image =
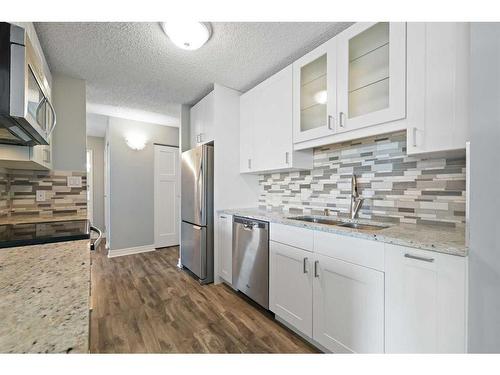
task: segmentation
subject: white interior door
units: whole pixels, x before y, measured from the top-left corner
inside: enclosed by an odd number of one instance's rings
[[[179,149],[175,147],[159,145],[154,145],[154,187],[155,185],[154,194],[155,206],[154,210],[155,220],[155,248],[179,245],[179,199],[180,195],[179,166]]]

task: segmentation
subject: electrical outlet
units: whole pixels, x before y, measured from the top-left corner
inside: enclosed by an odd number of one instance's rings
[[[36,193],[36,201],[38,202],[42,202],[46,200],[46,191],[44,190],[37,190]]]
[[[82,186],[82,177],[80,176],[68,176],[67,179],[67,185],[68,187],[81,188]]]

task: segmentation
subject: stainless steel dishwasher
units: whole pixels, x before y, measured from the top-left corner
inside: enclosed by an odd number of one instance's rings
[[[269,224],[268,222],[235,216],[233,218],[233,251],[232,264],[233,286],[237,289],[262,306],[268,309],[269,305]]]

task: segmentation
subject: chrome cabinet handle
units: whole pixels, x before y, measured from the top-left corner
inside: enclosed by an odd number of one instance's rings
[[[417,147],[417,128],[415,127],[413,127],[413,147]]]
[[[430,258],[417,256],[407,253],[405,253],[404,257],[407,258],[422,261],[428,262],[430,263],[434,262],[434,258]]]
[[[288,164],[289,164],[289,152],[285,152],[285,163]]]
[[[224,219],[228,218],[225,216],[220,216],[220,218]]]
[[[319,261],[315,261],[314,264],[314,277],[319,278],[318,269]]]
[[[308,257],[304,257],[306,258],[303,258],[303,273],[306,274],[308,273],[307,266]]]
[[[339,112],[339,126],[343,128],[344,128],[344,120],[343,122],[344,116],[344,112]]]
[[[248,159],[248,169],[251,169],[251,159]]]
[[[56,126],[57,122],[57,118],[55,110],[52,104],[49,100],[46,100],[47,104],[48,104],[51,111],[52,117],[53,117],[53,121],[52,125],[48,134],[48,137],[50,137]]]
[[[333,130],[332,123],[334,119],[333,116],[329,115],[328,116],[328,129]]]

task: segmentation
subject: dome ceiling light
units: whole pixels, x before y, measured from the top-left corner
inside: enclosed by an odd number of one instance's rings
[[[195,50],[200,48],[207,42],[211,35],[211,29],[210,24],[198,22],[186,21],[182,22],[163,22],[161,25],[165,33],[174,44],[180,48],[188,50]]]

